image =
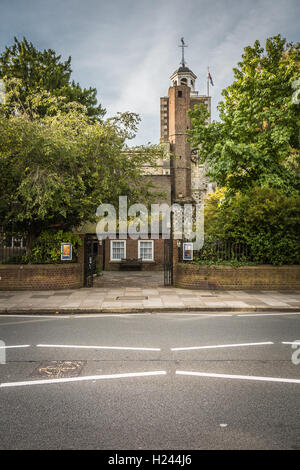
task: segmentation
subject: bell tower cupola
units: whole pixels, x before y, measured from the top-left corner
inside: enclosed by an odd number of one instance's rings
[[[195,89],[195,81],[197,77],[186,65],[184,54],[184,48],[188,46],[184,43],[184,38],[181,38],[181,43],[180,47],[182,48],[182,59],[180,63],[180,67],[171,75],[170,79],[173,86],[178,86],[185,85],[191,88],[190,96],[197,96],[198,92]]]

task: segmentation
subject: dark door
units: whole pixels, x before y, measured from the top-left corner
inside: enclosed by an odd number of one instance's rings
[[[93,287],[93,279],[96,272],[96,268],[97,246],[97,241],[92,236],[86,235],[84,242],[84,287]]]

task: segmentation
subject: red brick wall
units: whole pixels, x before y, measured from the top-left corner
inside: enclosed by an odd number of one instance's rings
[[[300,266],[273,266],[269,265],[232,267],[230,266],[202,266],[184,263],[180,263],[174,266],[174,283],[175,287],[179,287],[193,289],[205,289],[209,288],[216,289],[288,289],[300,289]]]
[[[79,263],[71,263],[69,264],[47,265],[0,265],[0,290],[36,290],[59,289],[69,289],[82,287],[83,284],[82,267]]]
[[[164,239],[158,239],[154,241],[154,262],[147,261],[143,261],[142,270],[163,270],[164,266]],[[110,261],[110,240],[105,240],[104,246],[105,252],[105,270],[120,270],[120,263],[116,261]],[[126,239],[126,258],[138,258],[138,240]]]

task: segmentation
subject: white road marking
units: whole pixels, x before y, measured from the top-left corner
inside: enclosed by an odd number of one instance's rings
[[[288,342],[282,342],[282,344],[292,345],[297,344],[299,344],[300,346],[300,340],[294,340],[296,341]]]
[[[171,351],[192,350],[208,349],[221,348],[242,347],[256,346],[261,345],[268,345],[275,344],[272,342],[261,342],[257,343],[245,343],[237,344],[217,345],[203,346],[187,347],[175,348],[171,348]]]
[[[38,380],[29,381],[15,382],[1,383],[0,388],[11,387],[23,386],[38,385],[50,384],[71,382],[88,381],[92,380],[93,381],[105,379],[112,379],[149,376],[166,375],[167,371],[151,371],[149,372],[123,373],[123,374],[100,375],[79,377],[63,378],[54,379]]]
[[[93,349],[114,350],[128,350],[155,351],[159,351],[162,349],[158,348],[149,348],[129,347],[105,346],[97,346],[77,345],[62,345],[39,344],[35,345],[38,347],[55,348],[65,348],[86,349]]]
[[[168,312],[159,312],[159,315],[170,316],[196,316],[215,317],[231,317],[234,315],[230,314],[208,313],[184,313]]]
[[[236,316],[243,317],[252,317],[269,316],[283,316],[296,315],[300,315],[300,312],[289,312],[285,313],[263,313],[245,314],[239,314]]]
[[[246,380],[259,381],[273,382],[288,383],[295,383],[300,384],[300,379],[279,378],[275,377],[252,376],[224,374],[207,373],[187,371],[176,371],[176,375],[180,375],[197,376],[204,377],[221,378]]]
[[[4,317],[5,318],[10,318],[10,317],[15,318],[58,318],[60,319],[65,318],[69,318],[72,316],[68,315],[61,315],[58,317],[55,316],[54,314],[50,315],[45,315],[27,314],[0,314],[0,319]]]
[[[8,346],[0,346],[0,349],[4,349],[17,348],[23,348],[30,347],[30,345],[12,345]]]
[[[43,322],[49,322],[54,321],[57,319],[58,319],[56,316],[55,318],[51,317],[53,318],[49,318],[43,319],[43,318],[31,320],[16,321],[9,322],[5,323],[1,323],[0,321],[0,327],[13,325],[20,324],[38,323]],[[61,320],[63,320],[63,318],[59,318]]]

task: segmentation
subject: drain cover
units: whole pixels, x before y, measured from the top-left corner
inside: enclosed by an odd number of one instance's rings
[[[44,361],[35,369],[30,376],[32,377],[57,378],[74,377],[78,377],[87,361]]]
[[[55,292],[55,293],[51,295],[53,296],[64,296],[69,295],[73,292]]]
[[[48,298],[50,297],[50,293],[49,295],[41,294],[34,294],[36,295],[31,295],[30,299],[31,298],[34,298],[39,299]]]
[[[126,296],[120,296],[116,297],[116,300],[127,301],[136,301],[147,300],[148,298],[148,296],[133,296],[130,295]]]

